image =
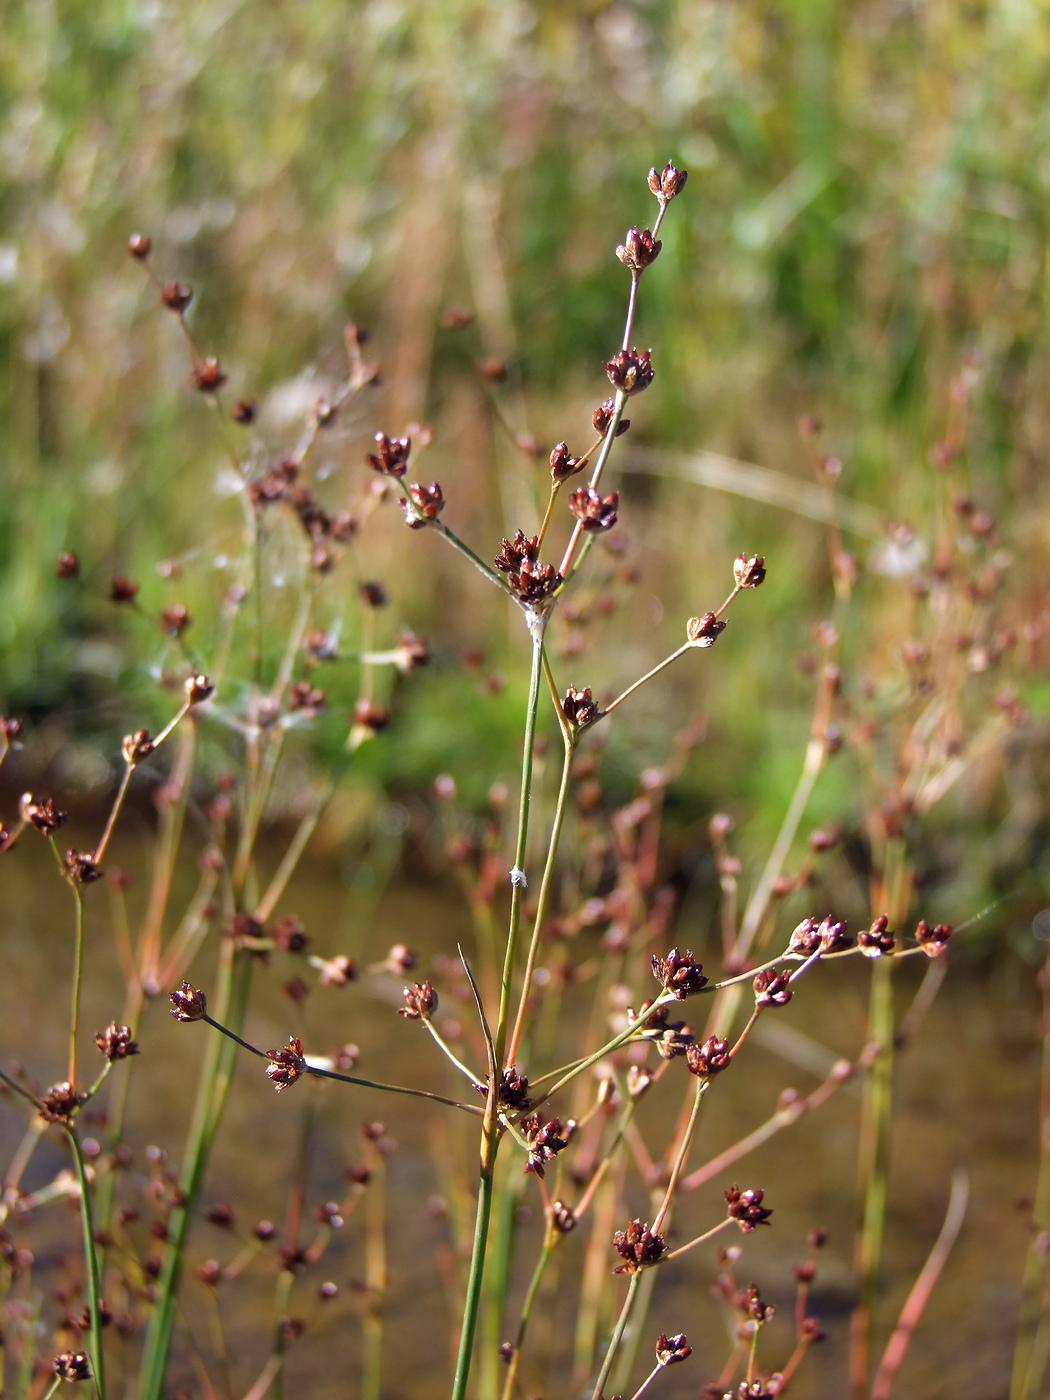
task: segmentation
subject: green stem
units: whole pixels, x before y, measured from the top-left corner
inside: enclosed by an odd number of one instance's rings
[[[105,1400],[106,1393],[101,1312],[101,1283],[96,1246],[88,1178],[79,1142],[73,1124],[65,1124],[74,1162],[80,1191],[81,1205],[81,1216],[89,1301],[92,1362],[96,1392],[101,1400]]]
[[[451,1400],[464,1400],[466,1392],[480,1303],[484,1263],[492,1204],[495,1155],[495,1139],[486,1132],[483,1136],[482,1161],[479,1177],[479,1188],[472,1253],[465,1298],[461,1336]],[[490,1086],[490,1095],[494,1094],[495,1086]]]
[[[603,1393],[604,1387],[611,1371],[631,1312],[641,1276],[641,1272],[636,1272],[631,1277],[628,1291],[591,1396],[591,1400],[604,1400]]]

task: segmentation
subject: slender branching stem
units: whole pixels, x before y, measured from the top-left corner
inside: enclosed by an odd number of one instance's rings
[[[592,1392],[591,1400],[604,1400],[604,1387],[614,1364],[633,1306],[641,1276],[640,1271],[632,1274],[624,1302]]]
[[[91,1356],[96,1392],[100,1400],[105,1400],[106,1394],[101,1308],[102,1290],[92,1211],[89,1180],[75,1126],[68,1122],[65,1126],[72,1154],[79,1187],[83,1241],[90,1316]]]
[[[621,704],[642,686],[652,679],[688,651],[694,649],[691,643],[686,643],[671,654],[630,686],[619,696],[606,707],[599,718],[603,718],[614,711]]]
[[[425,1018],[423,1023],[427,1031],[441,1050],[457,1070],[467,1078],[476,1088],[485,1089],[485,1083],[457,1057],[429,1018]]]
[[[134,764],[126,763],[119,787],[112,806],[102,835],[93,853],[93,858],[96,864],[101,864],[110,839],[129,787],[134,768]]]
[[[704,1076],[696,1076],[692,1110],[676,1154],[662,1202],[650,1227],[654,1234],[660,1232],[671,1205],[692,1141],[702,1100],[709,1087],[710,1079]]]

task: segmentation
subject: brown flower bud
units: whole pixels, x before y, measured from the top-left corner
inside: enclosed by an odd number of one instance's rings
[[[92,883],[101,878],[102,872],[92,853],[81,853],[71,848],[66,852],[63,862],[63,866],[68,877],[74,884],[81,885]]]
[[[192,301],[193,293],[189,287],[174,281],[166,284],[160,293],[162,304],[176,313],[181,315]]]
[[[566,718],[573,727],[580,729],[592,723],[600,717],[601,711],[593,699],[590,687],[580,690],[570,685],[561,703]]]
[[[708,980],[702,973],[702,965],[696,962],[690,952],[679,953],[678,948],[674,948],[663,958],[653,954],[651,961],[654,975],[660,983],[678,999],[682,1000],[698,992],[707,984]]]
[[[613,399],[607,399],[593,412],[592,421],[593,426],[600,436],[605,437],[614,415],[615,405]],[[630,420],[621,418],[616,431],[617,438],[622,435],[630,428]]]
[[[385,707],[362,696],[355,704],[352,713],[352,720],[354,725],[370,731],[374,734],[379,733],[389,725],[389,712]]]
[[[377,448],[376,453],[367,454],[365,460],[374,470],[383,475],[400,479],[405,473],[411,449],[411,440],[408,436],[392,439],[381,432],[374,435]]]
[[[769,969],[760,973],[755,977],[753,985],[757,1007],[784,1006],[791,1000],[792,990],[789,976]]]
[[[654,377],[654,372],[651,362],[651,351],[624,350],[619,351],[613,358],[605,362],[604,367],[611,383],[624,394],[629,395],[643,391],[650,385]]]
[[[764,557],[760,556],[749,557],[742,553],[735,559],[733,569],[736,585],[741,588],[754,588],[759,586],[765,579]]]
[[[257,406],[253,401],[241,399],[231,409],[231,415],[235,422],[243,426],[247,426],[254,422],[257,415]]]
[[[552,478],[556,481],[565,480],[578,472],[585,463],[584,458],[571,454],[565,442],[558,442],[551,452],[549,459]]]
[[[56,576],[62,579],[72,579],[78,577],[80,567],[77,555],[72,551],[62,551],[57,558],[55,571]]]
[[[408,488],[408,499],[402,498],[400,502],[404,510],[406,524],[411,528],[416,529],[424,528],[427,522],[438,518],[443,510],[445,503],[440,485],[435,482],[427,486],[412,482]]]
[[[112,581],[110,589],[110,599],[116,603],[129,603],[134,600],[139,590],[139,585],[123,576],[117,576]]]
[[[163,630],[176,637],[181,636],[191,624],[192,619],[187,609],[182,604],[173,604],[164,609],[160,615],[160,623]]]
[[[366,581],[359,586],[359,595],[364,603],[373,609],[377,609],[388,605],[389,597],[383,585],[374,581]]]
[[[686,1360],[692,1354],[692,1349],[688,1344],[685,1334],[679,1334],[669,1337],[661,1333],[656,1342],[656,1358],[659,1366],[664,1367]]]
[[[662,245],[661,241],[654,238],[650,230],[641,231],[635,226],[628,230],[623,244],[616,246],[616,257],[633,272],[639,273],[651,264],[660,252]]]
[[[23,795],[20,801],[20,808],[23,819],[31,824],[43,834],[49,835],[63,825],[67,819],[67,813],[60,811],[51,797],[37,797],[27,793]]]
[[[699,648],[707,648],[712,646],[726,626],[726,622],[717,618],[713,612],[707,612],[702,617],[689,619],[687,626],[687,638],[690,645]]]
[[[316,715],[326,704],[326,695],[324,690],[314,686],[309,681],[301,681],[293,684],[289,689],[287,701],[287,709],[291,713],[300,711],[310,715]]]
[[[150,236],[137,232],[133,232],[128,239],[127,249],[130,255],[138,260],[143,261],[149,257],[152,246]]]
[[[47,1093],[40,1101],[40,1114],[45,1122],[67,1124],[71,1123],[77,1111],[86,1098],[86,1093],[75,1091],[69,1082],[62,1082],[51,1087]]]
[[[206,1014],[207,1001],[205,993],[199,989],[195,989],[189,982],[184,981],[179,988],[170,994],[171,1010],[170,1014],[178,1021],[187,1023],[202,1020]]]
[[[702,1043],[690,1045],[686,1052],[687,1063],[690,1070],[695,1075],[707,1078],[727,1068],[731,1062],[728,1042],[711,1034]]]
[[[281,1092],[285,1088],[296,1082],[306,1070],[302,1044],[297,1037],[289,1037],[288,1045],[267,1052],[267,1057],[271,1062],[265,1072],[272,1081],[277,1092]]]
[[[132,1038],[131,1028],[126,1026],[118,1026],[114,1021],[105,1030],[95,1035],[95,1043],[105,1058],[111,1062],[117,1061],[139,1053],[138,1043]]]
[[[772,1210],[761,1205],[765,1193],[761,1190],[750,1190],[742,1191],[735,1185],[724,1193],[728,1206],[728,1216],[737,1221],[743,1233],[751,1233],[757,1225],[768,1223]]]
[[[654,168],[650,169],[647,179],[648,186],[653,193],[664,205],[681,192],[687,180],[687,172],[677,170],[672,164],[668,163],[660,172]]]
[[[663,1236],[650,1230],[649,1226],[638,1219],[633,1219],[625,1230],[616,1232],[613,1238],[613,1245],[623,1261],[613,1272],[618,1274],[622,1273],[633,1274],[640,1272],[643,1268],[654,1266],[662,1261],[666,1254],[666,1246]]]
[[[589,532],[610,530],[617,522],[618,492],[613,492],[603,498],[598,491],[589,486],[584,486],[572,493],[569,499],[570,509],[581,523],[584,530]]]
[[[576,1216],[572,1208],[560,1200],[552,1202],[551,1211],[551,1219],[554,1229],[561,1233],[567,1233],[574,1229],[577,1223]]]
[[[568,1145],[568,1138],[561,1136],[564,1130],[559,1120],[555,1119],[544,1123],[537,1113],[519,1123],[528,1145],[528,1156],[525,1171],[543,1178],[545,1174],[545,1164]]]
[[[876,917],[868,929],[859,933],[857,939],[862,955],[871,958],[876,958],[892,952],[895,945],[895,937],[888,929],[888,916],[883,914]]]
[[[404,987],[405,1006],[398,1009],[398,1014],[406,1018],[428,1021],[436,1010],[439,1002],[438,996],[429,980],[421,984],[414,983]]]
[[[218,360],[213,356],[209,356],[193,366],[191,373],[191,382],[198,391],[206,393],[216,392],[226,382],[227,376],[222,370]]]
[[[938,924],[931,928],[925,920],[920,920],[916,928],[915,937],[919,945],[929,958],[941,956],[946,950],[948,942],[954,931],[952,925]]]
[[[65,1382],[73,1382],[86,1381],[92,1378],[92,1372],[89,1359],[86,1353],[79,1351],[65,1351],[58,1354],[54,1359],[52,1369],[56,1377]]]
[[[186,679],[184,690],[187,701],[190,705],[198,704],[209,698],[214,693],[214,686],[205,674],[193,674]]]

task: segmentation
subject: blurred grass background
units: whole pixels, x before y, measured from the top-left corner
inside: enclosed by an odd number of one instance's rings
[[[331,479],[357,483],[370,434],[426,420],[437,436],[420,471],[443,482],[450,524],[487,556],[516,525],[533,531],[548,473],[513,445],[514,432],[583,450],[605,383],[599,363],[618,346],[628,281],[611,252],[628,224],[652,222],[645,170],[671,159],[691,175],[665,226],[663,255],[644,280],[637,341],[654,347],[657,381],[636,407],[624,457],[642,470],[621,481],[623,554],[600,563],[610,583],[636,578],[627,601],[593,627],[592,652],[564,679],[614,693],[681,640],[685,618],[720,603],[738,550],[766,554],[771,583],[737,610],[719,650],[670,687],[647,693],[617,733],[625,774],[666,754],[673,730],[698,708],[715,716],[710,741],[682,781],[694,813],[725,805],[752,817],[754,851],[766,846],[796,777],[813,685],[794,665],[833,598],[821,525],[757,499],[746,475],[737,494],[680,482],[684,454],[715,453],[773,469],[800,492],[813,476],[798,417],[816,413],[843,468],[841,494],[932,542],[949,491],[971,492],[1010,557],[1018,626],[1029,628],[1028,669],[1013,678],[1032,716],[1022,738],[995,755],[1007,776],[962,788],[946,821],[959,907],[1046,876],[1046,833],[1040,773],[1050,772],[1045,676],[1047,387],[1046,248],[1050,201],[1049,14],[1029,0],[911,5],[833,0],[536,0],[380,0],[302,5],[26,0],[8,5],[0,43],[0,324],[3,510],[0,514],[0,705],[28,718],[38,760],[90,784],[110,780],[98,743],[168,708],[154,693],[168,643],[105,598],[114,573],[140,579],[147,611],[183,600],[197,619],[191,638],[205,660],[226,578],[217,566],[225,464],[209,406],[188,388],[185,345],[124,246],[133,228],[152,234],[157,272],[193,285],[192,329],[203,350],[220,356],[234,394],[259,397],[274,451],[297,434],[283,416],[339,378],[343,323],[363,322],[384,369],[382,388],[322,444]],[[388,641],[401,621],[432,638],[435,664],[400,697],[396,731],[361,760],[376,782],[409,789],[447,768],[478,788],[515,770],[518,689],[494,694],[483,675],[521,676],[525,633],[431,536],[416,537],[388,510],[325,595],[333,627],[350,615],[354,580],[380,577],[392,593]],[[890,672],[910,614],[901,582],[862,572],[843,651],[856,695]],[[951,384],[963,368],[975,378],[967,437],[949,484],[928,458],[949,423]],[[833,770],[815,805],[849,818],[853,775]],[[79,553],[84,579],[75,589],[53,575],[62,548]],[[507,360],[509,382],[495,389],[475,372],[485,355]],[[1028,814],[1011,827],[1013,770],[1025,773]],[[864,566],[874,546],[870,528],[846,540]],[[466,331],[442,325],[449,306],[476,313]],[[993,665],[975,703],[987,707],[1003,680]],[[346,730],[334,717],[319,726],[319,752]],[[478,671],[461,666],[464,647],[485,652]]]

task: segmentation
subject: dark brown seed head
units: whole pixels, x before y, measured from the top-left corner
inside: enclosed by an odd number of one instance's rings
[[[56,1377],[65,1382],[87,1381],[93,1377],[89,1359],[86,1353],[79,1351],[65,1351],[58,1354],[54,1359],[52,1369]]]
[[[916,940],[928,957],[932,958],[942,956],[954,931],[952,925],[938,924],[931,928],[925,920],[920,920],[916,928],[915,935]]]
[[[501,1106],[514,1110],[526,1110],[531,1107],[531,1100],[529,1096],[529,1081],[527,1076],[517,1074],[516,1067],[512,1066],[502,1072],[497,1092],[497,1101]],[[484,1086],[478,1086],[481,1092],[487,1092]]]
[[[78,577],[80,565],[77,555],[72,551],[63,551],[58,557],[55,570],[56,576],[62,579],[72,579]]]
[[[209,356],[193,366],[191,373],[191,382],[198,391],[205,393],[214,393],[226,382],[227,376],[222,370],[218,360],[213,356]]]
[[[129,236],[127,247],[129,254],[138,260],[143,261],[149,257],[152,246],[150,236],[135,231]]]
[[[299,919],[293,915],[285,915],[270,929],[270,936],[277,946],[291,953],[298,953],[304,950],[309,942],[309,937]]]
[[[728,1042],[711,1034],[702,1043],[690,1045],[686,1052],[688,1066],[691,1072],[702,1077],[709,1077],[727,1068],[731,1062]]]
[[[628,230],[623,244],[616,246],[616,257],[633,272],[639,273],[651,264],[660,252],[662,245],[661,241],[654,238],[652,232],[647,229],[641,231],[635,226]]]
[[[774,968],[759,973],[755,978],[753,985],[757,1007],[784,1006],[791,1000],[792,994],[790,979],[787,975],[777,972]]]
[[[613,1245],[623,1261],[613,1273],[637,1274],[641,1269],[661,1263],[666,1253],[666,1246],[663,1236],[650,1230],[648,1225],[637,1219],[630,1221],[625,1230],[616,1232],[613,1238]]]
[[[424,528],[428,521],[437,519],[443,510],[445,503],[440,485],[435,482],[426,486],[413,482],[408,488],[408,500],[402,498],[401,503],[404,510],[406,523],[412,529]]]
[[[553,1226],[559,1233],[567,1233],[574,1229],[577,1223],[576,1216],[572,1208],[559,1200],[552,1202],[551,1217]]]
[[[23,724],[20,718],[0,716],[0,735],[5,741],[11,742],[19,738],[23,730]]]
[[[589,687],[580,690],[570,685],[562,702],[564,714],[570,725],[577,729],[581,729],[597,720],[601,713]]]
[[[152,753],[154,748],[154,742],[148,730],[141,729],[123,737],[121,748],[124,761],[130,767],[134,767]]]
[[[528,1156],[525,1171],[543,1178],[545,1173],[545,1164],[566,1147],[569,1139],[562,1136],[563,1131],[562,1124],[556,1119],[544,1122],[537,1113],[519,1123],[528,1144]]]
[[[707,648],[712,646],[726,626],[726,621],[717,618],[713,612],[707,612],[701,617],[688,619],[687,628],[687,638],[689,645],[699,648]]]
[[[664,988],[673,993],[676,999],[684,999],[702,989],[708,982],[702,971],[702,965],[696,962],[689,950],[680,954],[678,948],[673,948],[663,959],[654,954],[651,960],[654,975]]]
[[[27,793],[23,795],[20,801],[21,816],[43,834],[51,834],[63,825],[67,819],[67,813],[59,810],[52,798],[35,796]]]
[[[179,1022],[193,1022],[201,1020],[206,1014],[207,1001],[205,993],[201,989],[196,989],[188,982],[184,981],[179,988],[170,994],[171,1010],[170,1014]]]
[[[733,569],[736,585],[741,588],[756,588],[765,580],[764,556],[754,556],[750,557],[742,553],[735,559]]]
[[[192,674],[187,679],[184,685],[184,690],[187,701],[190,705],[195,705],[209,698],[214,693],[214,686],[205,674]]]
[[[888,930],[888,916],[883,914],[876,917],[868,929],[859,933],[857,941],[863,955],[870,958],[876,958],[891,952],[896,944],[894,934]]]
[[[408,1019],[430,1020],[438,1005],[438,996],[429,980],[421,984],[413,983],[404,988],[405,1005],[398,1010],[398,1014]]]
[[[615,408],[614,399],[606,399],[594,412],[592,416],[592,425],[601,437],[605,436],[613,419]],[[621,418],[616,431],[617,438],[622,435],[630,428],[630,420]]]
[[[324,690],[314,686],[309,681],[299,681],[289,687],[287,702],[287,708],[290,713],[300,711],[310,715],[315,715],[324,708],[326,700],[326,694]]]
[[[117,576],[112,581],[110,588],[110,599],[116,603],[130,603],[134,600],[139,590],[139,584],[123,576]]]
[[[552,479],[558,481],[565,480],[578,472],[584,464],[584,458],[571,454],[565,442],[560,442],[552,449],[549,459]]]
[[[81,853],[71,848],[66,851],[63,864],[67,877],[75,884],[84,885],[92,883],[101,878],[102,872],[92,853]]]
[[[685,1334],[678,1334],[670,1337],[661,1333],[656,1342],[656,1358],[659,1366],[664,1367],[686,1360],[692,1354],[692,1349],[688,1344]]]
[[[139,1053],[138,1043],[132,1038],[131,1028],[127,1026],[118,1026],[114,1021],[105,1030],[95,1035],[95,1043],[105,1058],[111,1062],[117,1061]]]
[[[789,950],[793,953],[806,956],[816,951],[821,942],[820,927],[820,921],[813,917],[807,917],[800,922],[792,932],[789,942]]]
[[[611,359],[605,362],[604,367],[611,383],[624,394],[629,395],[643,391],[650,385],[654,377],[654,372],[651,361],[651,351],[632,350],[621,350]]]
[[[298,1038],[290,1037],[287,1046],[267,1052],[267,1057],[271,1062],[265,1072],[272,1081],[277,1092],[281,1092],[285,1088],[296,1082],[306,1070],[302,1044]]]
[[[257,415],[257,406],[253,401],[242,399],[235,404],[231,411],[231,415],[235,422],[244,426],[249,425],[254,422]]]
[[[584,486],[572,493],[569,499],[570,509],[581,523],[584,530],[590,532],[610,530],[617,522],[618,492],[613,492],[603,498],[598,491],[589,486]]]
[[[181,315],[192,301],[193,293],[189,287],[174,281],[166,284],[160,293],[162,304],[171,310]]]
[[[668,163],[661,172],[653,168],[649,171],[647,182],[652,193],[664,204],[680,193],[687,180],[687,172],[677,170],[672,164]]]
[[[822,920],[817,930],[823,953],[831,953],[845,951],[853,946],[854,939],[848,934],[846,920],[835,920],[829,916]]]
[[[377,609],[387,606],[389,602],[389,595],[381,583],[374,581],[366,581],[359,586],[359,595],[364,603],[370,608]]]
[[[385,707],[363,696],[355,703],[352,713],[353,724],[374,734],[383,731],[389,724],[389,712]]]
[[[163,630],[173,636],[177,637],[182,635],[191,624],[192,619],[187,609],[182,604],[173,604],[164,609],[160,615],[160,623]]]
[[[70,1082],[61,1082],[51,1087],[47,1093],[40,1101],[40,1115],[46,1122],[66,1124],[71,1123],[79,1107],[85,1100],[86,1094],[74,1090]]]
[[[767,1224],[772,1212],[771,1208],[766,1208],[761,1205],[765,1193],[761,1190],[753,1189],[742,1191],[735,1185],[724,1193],[728,1206],[727,1214],[737,1222],[744,1233],[751,1233],[759,1224]]]
[[[223,1270],[217,1260],[207,1260],[195,1269],[195,1275],[199,1281],[209,1287],[217,1287],[223,1277]]]
[[[366,462],[376,471],[382,475],[399,479],[404,476],[411,449],[411,440],[408,436],[392,439],[382,432],[375,434],[376,452],[366,455]]]

